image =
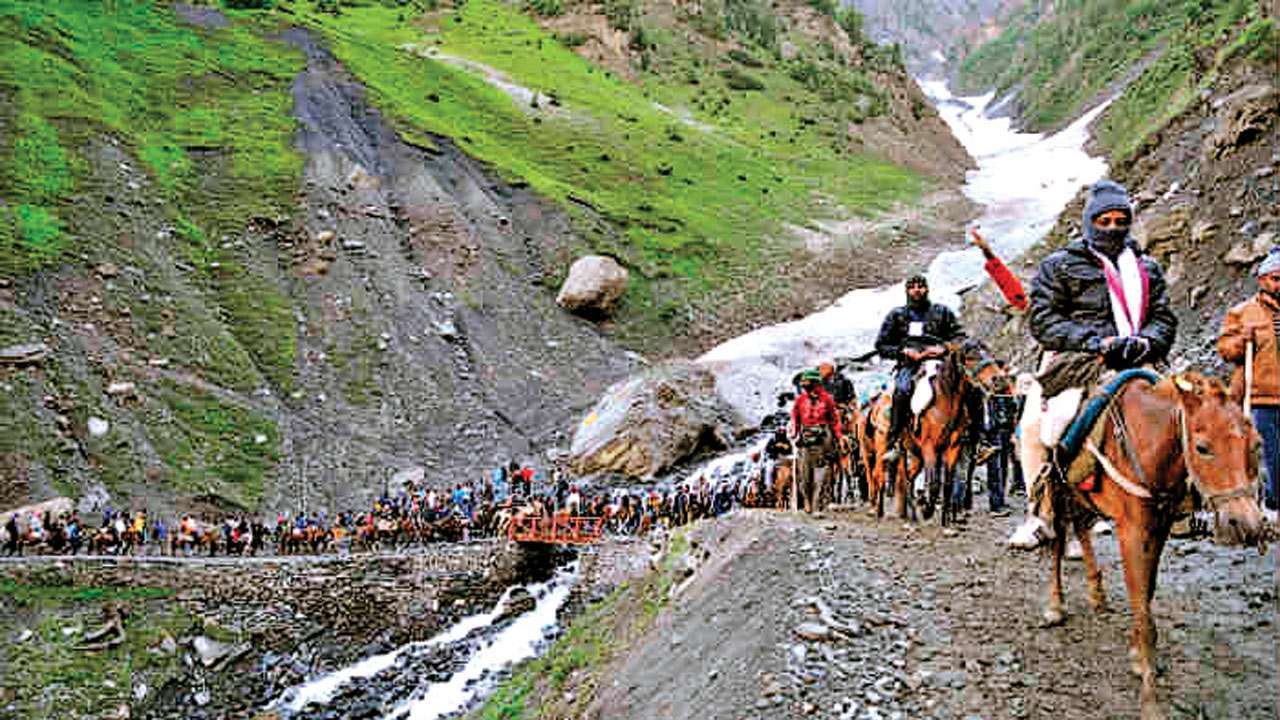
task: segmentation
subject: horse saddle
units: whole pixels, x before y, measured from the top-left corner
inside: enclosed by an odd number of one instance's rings
[[[911,395],[911,410],[914,415],[918,415],[928,408],[934,397],[934,393],[931,380],[937,373],[941,365],[941,361],[937,359],[924,361],[915,378],[913,391]]]

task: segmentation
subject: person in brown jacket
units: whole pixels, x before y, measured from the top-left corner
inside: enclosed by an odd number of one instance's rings
[[[1274,523],[1280,500],[1280,343],[1280,247],[1276,247],[1262,261],[1256,273],[1259,293],[1230,309],[1224,319],[1222,332],[1218,341],[1218,350],[1223,359],[1236,365],[1232,380],[1232,390],[1235,397],[1243,400],[1246,392],[1245,375],[1249,343],[1253,345],[1251,386],[1248,390],[1253,421],[1262,438],[1264,467],[1267,477],[1264,502],[1270,518]]]

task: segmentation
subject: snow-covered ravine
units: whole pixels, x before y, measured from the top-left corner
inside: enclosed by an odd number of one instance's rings
[[[1089,124],[1107,105],[1100,105],[1054,136],[1015,132],[1008,118],[990,118],[985,113],[994,96],[953,97],[942,82],[921,81],[922,86],[956,136],[978,164],[967,175],[963,193],[984,208],[977,222],[995,250],[1006,259],[1018,256],[1047,234],[1068,202],[1083,187],[1104,176],[1108,168],[1104,159],[1085,153]],[[720,344],[698,359],[715,374],[718,392],[749,422],[757,423],[776,409],[776,400],[797,371],[824,357],[859,357],[870,353],[881,321],[892,308],[905,302],[902,279],[890,286],[853,289],[825,309],[798,320],[764,327]],[[956,228],[956,251],[940,253],[928,267],[931,299],[959,308],[959,292],[984,281],[981,252],[967,247],[963,228]]]
[[[396,650],[368,658],[285,691],[270,707],[284,718],[309,717],[323,711],[336,711],[338,718],[354,713],[391,719],[432,720],[464,711],[476,698],[495,687],[499,672],[535,655],[547,644],[557,628],[557,617],[577,579],[577,562],[559,569],[548,582],[509,588],[490,611],[466,617],[429,640],[405,644]],[[520,599],[532,607],[519,611],[514,606]]]

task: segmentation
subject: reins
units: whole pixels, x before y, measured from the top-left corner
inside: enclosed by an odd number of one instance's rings
[[[1124,451],[1128,462],[1138,476],[1136,482],[1125,476],[1096,445],[1092,439],[1086,441],[1085,447],[1100,464],[1105,474],[1122,490],[1140,499],[1163,503],[1172,498],[1177,492],[1177,486],[1166,493],[1153,492],[1142,468],[1122,414],[1113,399],[1108,409],[1113,425],[1113,432],[1117,442]],[[1216,511],[1216,503],[1241,497],[1254,497],[1257,491],[1257,480],[1253,481],[1244,486],[1221,492],[1214,493],[1208,492],[1190,461],[1191,446],[1185,407],[1179,399],[1176,411],[1179,439],[1186,475],[1184,480],[1185,486],[1197,491],[1210,509]]]

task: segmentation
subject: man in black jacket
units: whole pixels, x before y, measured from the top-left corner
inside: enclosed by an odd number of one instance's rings
[[[1044,398],[1051,398],[1070,388],[1093,389],[1105,370],[1119,370],[1161,363],[1172,349],[1178,322],[1169,305],[1165,280],[1159,264],[1141,250],[1129,235],[1133,212],[1126,189],[1116,183],[1104,180],[1092,185],[1082,218],[1084,240],[1072,243],[1046,257],[1031,285],[1029,319],[1031,333],[1044,351],[1038,376]],[[1011,547],[1032,548],[1053,537],[1051,505],[1042,473],[1048,451],[1040,442],[1039,408],[1026,408],[1021,430],[1023,475],[1031,483],[1027,518],[1008,540]]]
[[[896,361],[894,373],[894,390],[888,448],[884,458],[887,463],[894,463],[900,457],[899,440],[903,430],[910,419],[910,400],[915,376],[922,362],[945,355],[945,344],[965,337],[963,331],[954,313],[944,305],[930,303],[926,277],[917,274],[906,282],[907,304],[891,311],[882,324],[875,346],[876,352],[882,357]]]

